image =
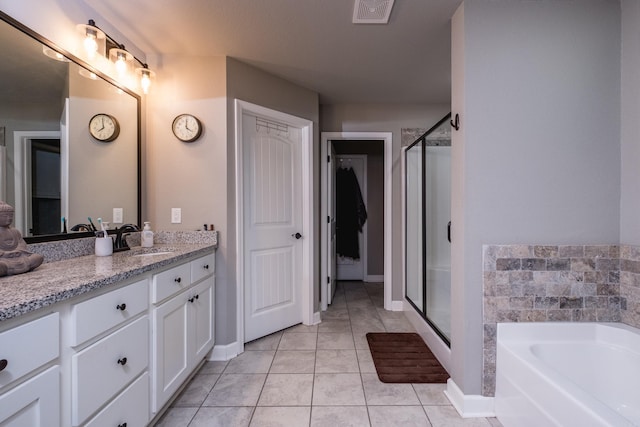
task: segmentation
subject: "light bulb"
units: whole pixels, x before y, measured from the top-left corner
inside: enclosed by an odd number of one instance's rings
[[[119,52],[117,55],[117,59],[115,63],[116,69],[119,74],[122,75],[126,72],[127,69],[126,56],[124,53]]]
[[[87,53],[88,57],[92,59],[95,55],[98,49],[98,45],[95,32],[91,33],[88,29],[87,32],[86,36],[84,40],[84,47]]]
[[[139,77],[140,86],[144,94],[147,95],[152,84],[152,81],[155,75],[155,74],[152,70],[148,69],[146,64],[143,64],[143,67],[137,68],[136,71]]]
[[[144,94],[148,94],[150,86],[151,86],[151,80],[149,74],[149,72],[143,71],[142,72],[141,81],[140,81],[142,89]]]

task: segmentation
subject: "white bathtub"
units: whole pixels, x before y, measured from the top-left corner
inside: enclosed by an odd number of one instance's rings
[[[545,323],[498,323],[497,340],[495,414],[505,427],[530,427],[557,426],[577,427],[606,426],[611,427],[640,426],[640,330],[623,324],[613,323],[562,323],[549,322]]]

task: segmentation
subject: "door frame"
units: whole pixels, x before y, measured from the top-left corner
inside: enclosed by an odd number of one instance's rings
[[[327,187],[328,165],[327,158],[330,152],[329,144],[343,140],[360,140],[383,141],[384,145],[384,309],[389,310],[402,310],[402,304],[394,304],[392,300],[392,132],[321,132],[321,158],[322,162],[321,173],[321,274],[321,310],[326,311],[328,301],[326,281],[328,274],[328,230],[326,218],[328,217],[328,203],[329,192]]]
[[[14,131],[13,149],[14,155],[14,207],[16,214],[14,217],[14,227],[22,232],[24,236],[31,236],[29,229],[32,225],[31,188],[31,140],[36,139],[56,139],[60,140],[60,156],[61,162],[60,166],[61,182],[61,215],[68,219],[68,177],[69,173],[68,166],[69,163],[68,156],[69,151],[66,138],[63,138],[63,132],[59,131]]]
[[[244,276],[244,203],[243,192],[244,178],[242,120],[244,112],[268,117],[272,119],[301,129],[302,183],[302,233],[304,237],[302,241],[302,280],[300,284],[302,288],[302,307],[301,320],[303,324],[310,325],[316,323],[313,308],[313,269],[312,256],[314,244],[313,215],[314,209],[313,186],[313,149],[313,122],[309,120],[237,99],[235,99],[235,174],[236,184],[235,188],[236,210],[236,295],[237,328],[236,335],[239,354],[244,351],[244,293],[245,289]]]

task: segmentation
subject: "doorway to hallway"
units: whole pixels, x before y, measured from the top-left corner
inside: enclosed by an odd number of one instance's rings
[[[391,133],[369,132],[327,132],[322,134],[321,158],[328,160],[321,169],[321,241],[321,308],[324,312],[331,303],[331,298],[335,289],[335,282],[340,276],[335,269],[338,264],[338,257],[336,253],[335,190],[335,170],[339,167],[337,156],[367,155],[367,169],[370,169],[371,163],[367,150],[377,150],[378,161],[375,165],[379,170],[381,176],[374,186],[379,197],[373,220],[370,216],[363,227],[367,227],[369,232],[362,235],[362,247],[371,248],[371,242],[365,244],[364,239],[373,238],[370,225],[376,221],[377,231],[374,241],[378,250],[372,253],[378,258],[372,263],[370,251],[361,262],[363,270],[362,279],[366,281],[384,282],[384,307],[388,310],[394,310],[391,297],[391,226],[392,222],[391,205],[391,157],[392,137]],[[360,145],[361,152],[354,152],[352,147]],[[367,185],[367,194],[371,194],[371,186]],[[375,267],[372,272],[371,265]],[[369,215],[372,209],[368,209]],[[367,204],[371,204],[370,199]]]

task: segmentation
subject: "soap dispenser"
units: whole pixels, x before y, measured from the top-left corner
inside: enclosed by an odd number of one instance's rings
[[[153,245],[154,234],[150,227],[150,222],[144,222],[144,226],[143,230],[141,234],[141,246],[144,247],[152,247]]]

